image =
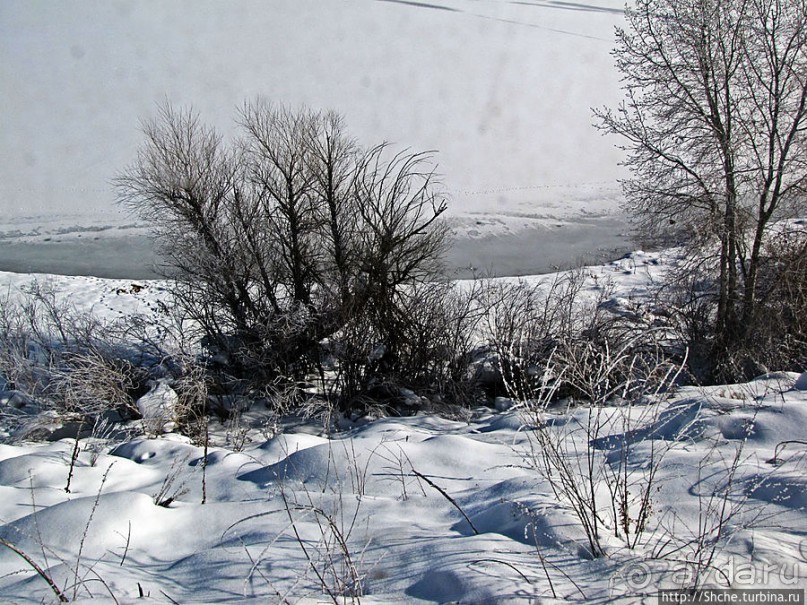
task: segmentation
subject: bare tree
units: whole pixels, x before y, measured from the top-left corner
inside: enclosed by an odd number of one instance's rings
[[[403,339],[413,318],[409,302],[413,294],[411,286],[433,279],[439,272],[439,261],[444,251],[447,231],[445,224],[435,222],[446,209],[445,201],[439,200],[433,190],[434,172],[429,160],[429,154],[402,152],[385,159],[386,145],[379,145],[362,156],[355,183],[355,194],[361,224],[357,293],[357,303],[370,317],[371,323],[377,327],[379,342],[385,349],[385,363],[395,365],[399,352],[405,345]]]
[[[602,129],[624,138],[632,177],[623,184],[629,206],[638,215],[642,232],[656,240],[670,234],[703,245],[698,252],[714,258],[717,272],[716,332],[718,347],[729,348],[749,338],[758,314],[760,269],[766,238],[773,223],[803,209],[807,171],[807,2],[803,0],[638,0],[626,12],[628,27],[617,31],[616,64],[622,75],[626,99],[619,108],[595,111]]]
[[[343,299],[348,297],[351,279],[356,274],[358,261],[360,221],[358,199],[355,193],[355,185],[361,150],[355,140],[345,135],[342,117],[332,111],[321,116],[320,128],[311,133],[309,141],[310,162],[309,166],[314,183],[313,193],[320,223],[324,228],[321,233],[323,246],[322,262],[325,273],[332,276],[339,295]]]
[[[135,162],[117,180],[121,200],[154,225],[166,264],[166,274],[176,279],[178,305],[199,324],[210,347],[225,353],[234,369],[267,378],[282,375],[301,377],[320,357],[319,343],[341,331],[349,321],[365,315],[389,352],[397,348],[395,322],[400,320],[408,288],[435,275],[447,232],[438,219],[447,206],[435,194],[435,174],[430,155],[407,151],[388,155],[386,143],[366,150],[346,134],[339,115],[302,108],[294,110],[259,100],[244,104],[237,117],[243,135],[229,145],[192,112],[163,107],[157,120],[144,124],[146,139]]]

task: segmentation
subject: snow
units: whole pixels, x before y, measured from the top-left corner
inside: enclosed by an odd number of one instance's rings
[[[171,432],[175,426],[176,409],[178,402],[178,395],[163,378],[152,383],[151,390],[136,401],[136,406],[145,423],[154,431]]]
[[[0,535],[37,561],[70,599],[126,603],[139,601],[194,603],[258,602],[331,603],[323,582],[340,602],[360,586],[362,603],[656,602],[657,589],[690,586],[694,566],[682,563],[703,557],[723,511],[720,535],[701,581],[707,586],[807,588],[807,472],[807,393],[804,373],[772,373],[742,384],[681,388],[667,397],[632,407],[556,407],[538,418],[522,405],[497,400],[495,407],[473,409],[464,421],[426,414],[341,424],[342,430],[328,435],[316,421],[290,421],[279,435],[264,428],[267,411],[256,406],[245,414],[246,439],[242,450],[227,449],[226,427],[212,420],[209,452],[176,433],[125,439],[81,438],[72,471],[76,440],[0,444]],[[167,296],[165,284],[64,276],[42,276],[59,295],[111,322],[134,312],[158,313]],[[540,432],[554,437],[575,469],[593,455],[596,500],[602,513],[601,542],[606,556],[593,558],[585,532],[568,499],[555,493],[537,456]],[[587,291],[592,297],[609,281],[616,310],[642,298],[675,254],[636,252],[619,261],[587,269]],[[623,454],[633,496],[645,485],[653,456],[658,459],[649,520],[634,549],[614,533],[609,484]],[[6,602],[54,602],[53,591],[17,554],[0,546],[0,593]],[[0,285],[11,296],[35,277],[2,272]],[[595,435],[585,430],[594,417],[602,428]],[[699,534],[707,538],[705,549],[696,549]],[[535,276],[533,282],[552,280],[552,276]]]
[[[455,196],[462,198],[467,197],[470,202],[463,202],[449,206],[449,220],[456,237],[477,239],[506,236],[532,230],[540,237],[542,230],[550,230],[581,223],[586,224],[606,218],[622,216],[620,206],[622,199],[621,189],[616,182],[580,183],[564,185],[527,187],[497,191],[461,192]],[[479,198],[489,201],[479,206]]]
[[[616,104],[620,98],[618,75],[611,56],[614,27],[623,24],[623,0],[588,0],[584,2],[473,0],[394,1],[352,0],[336,3],[301,3],[296,0],[274,0],[269,8],[249,0],[159,3],[64,2],[44,12],[24,0],[6,0],[0,9],[0,48],[3,82],[0,99],[6,115],[0,147],[0,217],[112,211],[115,194],[110,179],[135,158],[141,118],[154,116],[159,100],[197,108],[205,120],[230,135],[235,111],[246,100],[261,95],[276,101],[338,111],[345,116],[348,131],[368,146],[386,140],[418,150],[438,149],[437,159],[447,193],[458,207],[486,211],[532,198],[537,206],[544,187],[572,188],[583,182],[611,189],[623,174],[618,165],[623,153],[591,127],[591,107]]]
[[[659,588],[690,587],[698,570],[702,586],[807,589],[807,371],[769,374],[744,384],[681,388],[635,407],[556,407],[540,414],[503,397],[458,419],[420,412],[411,417],[339,422],[331,435],[317,421],[273,417],[257,403],[242,417],[241,447],[235,447],[230,426],[211,420],[209,451],[167,428],[175,395],[160,381],[137,403],[152,430],[44,442],[24,439],[62,421],[40,411],[25,395],[0,383],[0,537],[35,561],[70,600],[117,603],[351,602],[380,603],[656,603]],[[611,61],[612,27],[622,24],[622,1],[358,0],[329,4],[279,0],[266,12],[249,2],[213,3],[67,3],[44,11],[10,0],[2,9],[3,104],[9,117],[0,148],[0,240],[4,254],[37,244],[72,252],[89,240],[131,255],[123,240],[141,241],[148,227],[113,209],[110,178],[135,157],[138,119],[153,114],[155,98],[198,108],[203,118],[230,134],[234,107],[256,95],[343,112],[350,133],[367,145],[385,139],[417,149],[437,149],[454,234],[488,255],[490,246],[588,238],[608,221],[620,223],[619,151],[591,127],[591,107],[618,103],[618,78]],[[56,299],[108,322],[127,322],[135,315],[162,321],[170,300],[169,284],[159,281],[0,272],[0,305],[36,283],[46,284]],[[585,268],[584,295],[595,299],[612,290],[602,306],[613,313],[642,313],[641,302],[675,257],[675,252],[635,252],[615,262]],[[581,520],[540,462],[541,438],[560,448],[580,486],[589,485],[602,517],[599,538],[605,556],[594,558]],[[0,542],[0,601],[11,603],[55,602],[56,594],[25,560]],[[612,514],[614,477],[620,468],[629,479],[628,513],[635,518],[650,471],[654,472],[647,525],[632,549]],[[4,420],[30,416],[37,423],[15,436]],[[552,283],[553,275],[525,277],[528,283]],[[569,241],[557,253],[569,258]]]

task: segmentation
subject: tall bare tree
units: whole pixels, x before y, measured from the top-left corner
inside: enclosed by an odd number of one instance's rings
[[[804,209],[807,175],[807,4],[804,0],[637,0],[626,10],[627,28],[617,30],[616,64],[622,75],[626,99],[618,108],[595,111],[602,129],[622,136],[628,154],[627,165],[633,174],[623,185],[629,207],[637,214],[643,235],[658,239],[671,235],[699,245],[698,253],[715,259],[718,276],[716,326],[719,347],[729,347],[747,338],[753,329],[759,301],[758,290],[764,244],[773,223]]]

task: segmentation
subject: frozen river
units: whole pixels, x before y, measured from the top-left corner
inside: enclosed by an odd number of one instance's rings
[[[601,216],[595,218],[544,224],[501,232],[476,231],[465,226],[457,231],[446,259],[450,275],[459,278],[467,278],[475,274],[482,276],[506,276],[539,274],[583,264],[594,264],[618,258],[631,249],[625,220],[618,216]],[[117,229],[110,232],[76,231],[31,237],[0,237],[0,270],[24,273],[54,273],[68,275],[87,275],[112,278],[145,279],[158,277],[155,265],[158,261],[151,240],[144,229]]]

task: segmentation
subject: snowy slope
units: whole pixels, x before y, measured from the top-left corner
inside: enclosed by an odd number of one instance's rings
[[[654,402],[627,408],[560,407],[538,414],[519,407],[503,413],[480,407],[462,421],[424,415],[351,424],[329,437],[316,422],[295,422],[281,435],[261,422],[266,412],[256,408],[246,415],[243,449],[224,448],[226,428],[215,421],[211,426],[213,444],[205,461],[203,449],[176,435],[120,441],[81,440],[68,494],[66,490],[75,440],[0,445],[0,535],[40,565],[69,598],[118,602],[196,603],[255,602],[348,602],[405,603],[656,602],[656,590],[693,585],[716,586],[783,588],[807,588],[807,457],[807,375],[782,373],[735,385],[681,389]],[[594,460],[592,479],[601,519],[600,540],[606,556],[592,559],[589,541],[569,498],[554,491],[538,456],[542,434],[563,450],[572,470]],[[134,293],[129,282],[55,276],[51,280],[58,294],[111,320],[135,309],[147,312],[168,294],[157,281]],[[620,262],[588,269],[590,295],[607,279],[616,283],[615,300],[641,297],[653,277],[666,268],[664,255],[636,253]],[[0,592],[7,603],[54,601],[54,591],[16,554],[0,545]],[[638,496],[654,468],[649,516],[634,545],[619,531],[610,490],[619,467],[629,479],[629,515],[636,515]],[[0,281],[11,294],[33,277],[5,273]]]
[[[578,602],[635,601],[641,593],[654,603],[656,589],[678,587],[688,549],[668,558],[652,558],[658,549],[678,547],[697,535],[700,523],[709,523],[699,489],[727,471],[739,446],[743,448],[734,488],[726,498],[732,510],[705,584],[724,587],[727,574],[734,587],[772,587],[807,586],[804,575],[804,446],[789,448],[771,463],[778,442],[804,438],[807,392],[792,389],[796,377],[787,375],[761,384],[738,385],[722,394],[688,393],[642,415],[655,418],[630,465],[642,467],[641,449],[669,447],[659,478],[648,534],[633,551],[616,538],[608,540],[608,557],[591,560],[582,530],[566,504],[558,500],[541,474],[531,469],[530,438],[519,413],[494,414],[481,410],[467,423],[427,417],[380,420],[328,440],[305,433],[285,435],[252,444],[239,453],[213,448],[206,467],[207,503],[201,505],[202,449],[175,438],[137,440],[109,449],[92,461],[89,451],[80,454],[69,495],[64,490],[73,443],[4,446],[0,453],[2,535],[41,562],[61,587],[73,585],[76,565],[83,581],[77,595],[113,593],[122,603],[137,598],[139,586],[157,602],[208,603],[272,600],[281,594],[293,603],[303,596],[321,603],[326,597],[306,558],[311,557],[332,589],[351,580],[335,536],[344,539],[367,603],[411,602],[516,603],[554,596]],[[8,551],[0,557],[4,597],[18,603],[50,597],[47,586]],[[166,507],[154,505],[167,477],[176,477],[177,498]],[[559,418],[584,425],[586,409]],[[450,495],[459,509],[420,475]],[[304,552],[293,531],[297,531],[306,548]],[[329,570],[327,557],[337,559]]]

